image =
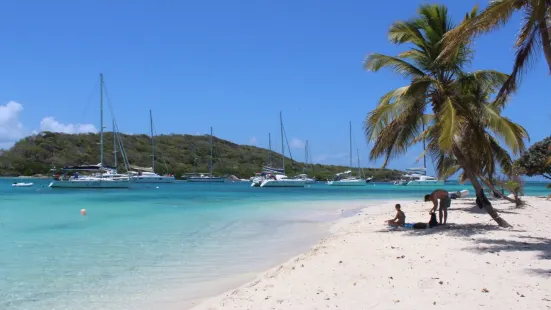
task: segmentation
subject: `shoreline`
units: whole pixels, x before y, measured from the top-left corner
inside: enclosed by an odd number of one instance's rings
[[[191,309],[312,309],[316,308],[373,309],[406,309],[430,307],[434,309],[483,309],[489,307],[507,308],[513,305],[538,309],[551,308],[551,292],[546,292],[545,287],[551,287],[551,241],[548,237],[551,230],[551,202],[539,197],[523,197],[530,205],[518,210],[506,201],[492,201],[495,207],[514,227],[510,229],[500,229],[483,210],[478,210],[472,198],[453,200],[449,215],[449,224],[434,229],[420,230],[405,229],[389,230],[382,221],[393,217],[393,205],[400,202],[407,217],[406,222],[428,222],[429,204],[411,200],[376,202],[367,201],[359,214],[333,221],[329,237],[324,238],[306,252],[257,275],[255,279],[220,295],[196,301]]]

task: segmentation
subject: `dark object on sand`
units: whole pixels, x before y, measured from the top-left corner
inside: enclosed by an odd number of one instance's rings
[[[428,227],[427,223],[418,222],[418,223],[413,224],[413,229],[427,229]]]
[[[432,228],[437,226],[438,225],[438,221],[437,220],[436,215],[435,213],[431,213],[431,217],[428,226],[429,224],[429,228]]]
[[[415,229],[424,229],[436,227],[438,224],[437,220],[436,215],[435,213],[431,213],[430,215],[431,215],[428,225],[427,223],[419,222],[412,225],[412,228]]]

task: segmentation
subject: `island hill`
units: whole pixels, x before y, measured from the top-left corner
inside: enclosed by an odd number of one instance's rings
[[[99,160],[99,134],[70,134],[47,132],[43,132],[19,140],[10,150],[5,150],[0,158],[0,176],[16,176],[49,175],[52,167],[58,167],[83,164],[97,164]],[[156,158],[156,173],[170,173],[179,178],[186,173],[201,172],[207,172],[210,158],[210,136],[206,135],[195,136],[191,135],[172,134],[155,136]],[[248,178],[260,171],[267,162],[270,154],[269,150],[253,146],[237,144],[213,137],[214,151],[214,174],[223,176],[228,175],[234,175],[240,178]],[[151,167],[151,142],[149,136],[143,134],[137,135],[120,134],[129,162],[134,166]],[[326,180],[335,174],[349,169],[348,167],[316,164],[309,167],[307,173],[319,180]],[[402,175],[401,171],[385,169],[363,168],[366,175],[380,181],[397,179]],[[105,148],[104,153],[106,165],[112,165],[114,160],[113,151],[113,133],[104,133]],[[304,163],[286,157],[286,169],[289,176],[302,173],[305,166]],[[272,151],[271,156],[276,168],[281,162],[281,155]],[[305,152],[298,152],[292,156],[299,159]],[[118,153],[119,168],[122,168],[121,154]]]

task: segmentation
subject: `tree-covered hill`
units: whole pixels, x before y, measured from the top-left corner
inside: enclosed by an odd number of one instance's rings
[[[0,159],[0,176],[47,174],[52,167],[58,168],[70,165],[93,164],[99,163],[99,134],[69,134],[46,132],[24,138],[17,142],[11,149],[4,151]],[[185,173],[198,172],[207,172],[210,158],[210,151],[209,136],[199,136],[173,134],[156,136],[155,141],[157,162],[155,171],[159,173],[171,173],[179,177]],[[222,139],[214,138],[214,173],[218,175],[235,175],[240,178],[247,178],[260,171],[263,165],[267,164],[270,152],[266,149],[245,145],[239,145]],[[121,139],[124,145],[130,164],[145,167],[151,167],[151,145],[150,138],[146,135],[129,135],[121,134]],[[331,178],[334,174],[348,169],[348,167],[316,164],[308,169],[308,174],[322,180]],[[390,180],[398,178],[402,173],[396,170],[363,168],[367,176],[374,176],[376,180]],[[105,165],[113,165],[113,133],[105,133]],[[287,175],[302,173],[305,164],[289,159],[286,162]],[[271,152],[272,158],[275,166],[281,162],[281,155]],[[123,168],[119,154],[119,167]],[[195,149],[197,156],[197,162],[195,162]]]

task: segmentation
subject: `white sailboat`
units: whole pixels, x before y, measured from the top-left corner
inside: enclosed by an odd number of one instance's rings
[[[260,187],[303,187],[306,185],[304,180],[288,178],[285,174],[285,162],[284,133],[282,115],[280,111],[280,122],[282,154],[282,173],[271,174],[266,177],[266,179],[261,182]]]
[[[307,172],[306,174],[309,164],[309,144],[308,140],[306,140],[305,145],[305,164],[304,173],[296,175],[294,178],[295,179],[303,180],[305,183],[306,184],[314,184],[316,180],[308,176]]]
[[[50,188],[130,188],[130,178],[127,176],[116,174],[116,168],[104,166],[104,131],[103,108],[103,89],[104,83],[103,78],[103,74],[100,74],[100,163],[96,165],[86,165],[65,167],[60,171],[64,174],[56,174],[53,181],[49,185]],[[81,176],[80,172],[92,173],[92,176]],[[68,174],[72,172],[72,176]]]
[[[152,167],[146,167],[130,166],[132,173],[131,180],[136,183],[171,183],[175,182],[175,177],[172,175],[160,175],[155,172],[155,162],[156,164],[155,149],[154,136],[153,123],[152,112],[153,111],[149,110],[150,118],[151,143],[152,151]]]
[[[201,174],[189,177],[187,182],[208,182],[212,183],[213,182],[220,183],[225,182],[226,178],[222,177],[218,177],[213,175],[213,131],[211,126],[210,131],[210,154],[209,173],[207,174]]]
[[[366,186],[366,181],[359,176],[358,177],[354,177],[351,170],[346,171],[335,175],[335,180],[327,182],[329,186]],[[352,127],[350,121],[349,126],[349,136],[350,152],[349,156],[350,162],[350,166],[352,169]],[[360,172],[360,168],[358,164],[358,172]]]

